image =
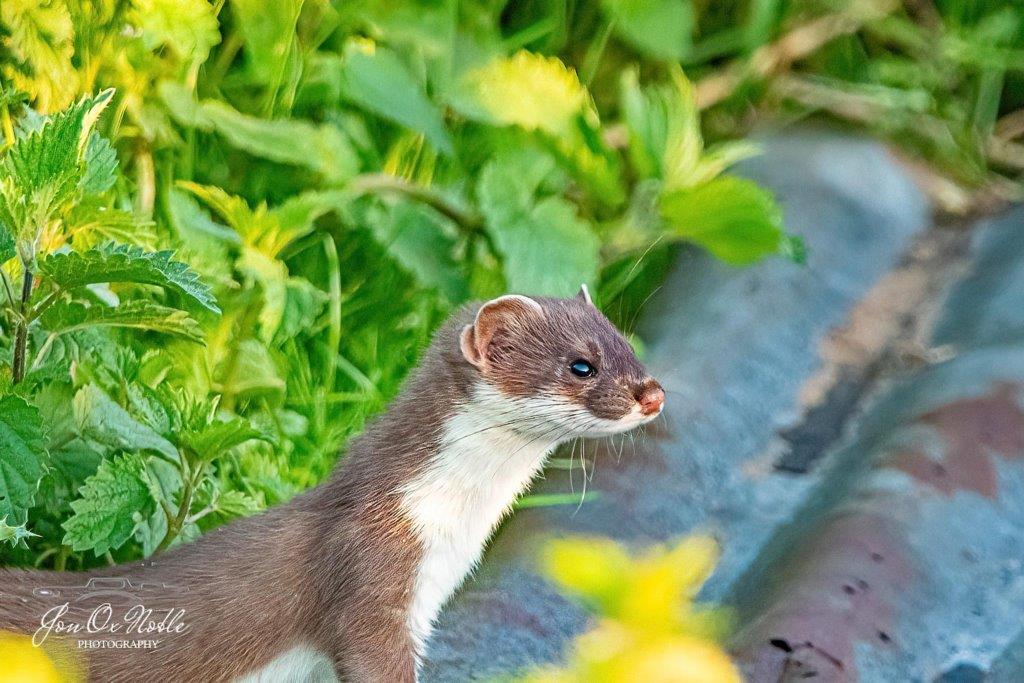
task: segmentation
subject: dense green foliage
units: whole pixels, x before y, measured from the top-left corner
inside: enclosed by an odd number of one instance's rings
[[[779,253],[799,259],[802,247],[782,231],[780,211],[764,189],[721,172],[755,150],[740,140],[756,111],[794,115],[823,109],[891,135],[936,162],[957,188],[995,183],[1007,192],[1015,128],[995,122],[1014,103],[1011,87],[1021,65],[1021,12],[998,3],[923,3],[913,12],[890,3],[753,0],[712,4],[682,0],[574,2],[329,2],[325,0],[4,0],[0,5],[0,256],[0,542],[2,561],[74,568],[148,554],[291,496],[326,477],[347,440],[392,397],[438,322],[462,302],[512,291],[562,295],[588,282],[607,311],[627,329],[663,273],[673,242],[688,241],[735,265]]]
[[[651,290],[665,257],[644,257],[657,243],[689,238],[732,263],[799,248],[783,231],[771,196],[749,182],[718,175],[752,148],[732,142],[705,149],[690,85],[678,67],[666,67],[643,84],[634,68],[606,88],[615,93],[609,123],[574,71],[556,57],[522,49],[538,27],[514,30],[496,6],[335,8],[325,2],[171,0],[31,2],[3,2],[3,132],[0,214],[4,302],[0,485],[0,535],[9,561],[74,567],[150,554],[233,517],[279,502],[325,477],[348,437],[392,396],[435,327],[455,305],[509,291],[567,296],[585,282],[625,315]],[[608,140],[610,124],[623,125],[627,139],[616,146]],[[729,204],[728,218],[709,219]]]

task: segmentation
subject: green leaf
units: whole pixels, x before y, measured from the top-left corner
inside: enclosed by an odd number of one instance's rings
[[[197,430],[184,430],[179,436],[181,443],[189,448],[201,458],[206,461],[211,461],[223,455],[230,450],[242,444],[252,440],[261,440],[269,443],[273,441],[270,436],[254,428],[249,421],[239,418],[234,418],[224,421],[216,421],[205,424]]]
[[[221,393],[239,396],[281,395],[285,392],[286,383],[280,376],[278,369],[265,346],[254,339],[244,339],[234,350],[231,357],[225,359],[218,365],[215,377]]]
[[[578,291],[581,283],[593,283],[597,275],[600,242],[588,224],[577,216],[573,205],[559,196],[551,196],[537,201],[534,195],[542,178],[552,165],[549,157],[534,158],[533,163],[515,163],[507,156],[491,161],[483,170],[478,188],[478,196],[486,227],[503,259],[508,289],[515,292],[556,296],[568,296]]]
[[[198,128],[202,130],[212,130],[213,123],[205,116],[201,105],[197,100],[193,91],[182,84],[172,80],[163,80],[156,87],[156,92],[170,113],[172,118],[180,124],[189,128]]]
[[[113,90],[105,90],[95,97],[88,97],[49,118],[39,127],[19,136],[0,161],[0,220],[12,234],[20,248],[25,247],[21,257],[27,261],[33,257],[40,231],[52,218],[54,212],[72,200],[89,171],[84,160],[93,125],[113,96]],[[90,178],[89,187],[96,187],[96,181]]]
[[[16,253],[15,243],[10,233],[2,223],[0,223],[0,265],[14,257]]]
[[[505,254],[505,272],[510,287],[515,291],[533,292],[555,296],[568,296],[578,291],[581,283],[594,282],[597,277],[599,241],[587,222],[579,219],[572,204],[558,197],[550,197],[539,201],[521,223],[506,224],[498,229],[495,237],[498,248]]]
[[[602,0],[601,4],[616,33],[640,51],[654,58],[678,61],[688,54],[691,46],[694,17],[691,4],[685,0]]]
[[[466,116],[499,125],[516,125],[527,130],[541,130],[557,137],[570,133],[578,115],[591,109],[588,92],[580,82],[575,72],[556,57],[548,57],[523,50],[510,57],[499,58],[466,73],[451,104]]]
[[[267,257],[276,258],[288,244],[312,232],[316,220],[328,212],[343,205],[349,198],[341,191],[309,191],[294,196],[270,210],[262,203],[252,210],[243,198],[234,196],[215,186],[206,186],[186,181],[179,181],[178,186],[189,191],[220,216],[241,238],[244,243],[255,248]]]
[[[67,3],[43,2],[36,0],[4,0],[0,5],[0,22],[3,26],[3,48],[4,56],[3,81],[6,100],[13,100],[11,104],[18,103],[18,91],[24,91],[43,110],[52,111],[66,105],[73,96],[80,77],[73,62],[76,32],[71,12]]]
[[[0,518],[0,543],[9,542],[12,547],[28,547],[25,543],[25,539],[31,537],[38,537],[38,534],[28,531],[25,525],[11,526],[7,523],[7,515]]]
[[[191,92],[173,82],[165,81],[160,84],[159,93],[174,119],[183,126],[218,132],[233,146],[256,156],[276,162],[301,166],[319,173],[329,182],[339,184],[354,176],[359,171],[359,159],[349,139],[339,127],[331,124],[318,124],[298,119],[263,119],[245,114],[218,100],[205,100],[197,102]]]
[[[87,384],[78,391],[73,400],[74,414],[79,433],[84,439],[107,449],[131,451],[149,450],[161,454],[173,462],[179,462],[180,456],[174,445],[151,428],[137,420],[99,388],[92,384]]]
[[[93,550],[97,556],[120,547],[133,535],[137,526],[145,520],[155,509],[155,503],[146,480],[147,476],[144,458],[137,454],[129,453],[104,460],[94,475],[88,478],[80,491],[81,497],[71,503],[74,514],[62,524],[65,534],[63,542],[77,551]]]
[[[173,290],[190,300],[214,312],[220,312],[209,286],[201,282],[198,275],[183,263],[171,260],[172,251],[148,252],[134,246],[110,243],[88,251],[51,254],[39,262],[40,272],[66,290],[84,285],[98,283],[134,283],[156,285]]]
[[[661,214],[668,224],[672,234],[700,245],[722,260],[735,265],[747,264],[779,251],[784,237],[781,221],[781,212],[772,195],[749,180],[726,176],[693,188],[676,190],[662,195]]]
[[[272,341],[276,344],[282,343],[311,328],[316,322],[329,299],[327,294],[304,278],[298,277],[289,277],[285,282],[285,294],[284,305],[277,328]]]
[[[218,23],[211,4],[205,0],[132,0],[133,10],[131,14],[132,22],[142,30],[145,42],[150,49],[163,46],[177,54],[186,62],[204,62],[213,46],[220,42]]]
[[[33,505],[39,482],[45,472],[43,461],[45,454],[41,418],[38,410],[18,396],[8,395],[0,398],[0,518],[8,518],[17,523],[24,515],[27,509]]]
[[[148,330],[181,336],[197,343],[203,343],[203,334],[199,324],[184,311],[164,306],[149,300],[128,300],[114,307],[96,304],[87,306],[78,302],[59,302],[48,309],[41,318],[42,327],[52,332],[65,333],[92,327],[118,327]]]
[[[164,501],[169,503],[174,500],[182,485],[181,475],[177,468],[164,460],[156,458],[147,458],[146,463],[146,471],[144,479],[149,488],[151,497],[157,502]],[[143,556],[148,557],[154,553],[166,536],[168,531],[167,517],[163,510],[158,507],[149,516],[136,526],[134,534],[135,540],[142,545]]]
[[[281,261],[267,256],[254,248],[245,247],[236,262],[236,269],[250,281],[258,283],[263,297],[263,303],[259,315],[261,337],[266,343],[271,340],[280,326],[286,305],[288,273],[286,265]]]
[[[296,29],[296,25],[302,5],[302,0],[276,0],[272,2],[261,0],[231,0],[232,12],[244,41],[244,49],[247,65],[251,73],[262,83],[278,83],[286,67]]]
[[[401,265],[410,271],[421,285],[438,290],[451,303],[460,303],[468,297],[467,284],[454,257],[455,241],[444,229],[437,214],[419,205],[401,203],[380,219],[369,222],[377,239]]]
[[[431,144],[444,153],[452,154],[453,144],[444,124],[440,111],[427,97],[422,86],[416,81],[396,54],[390,50],[365,40],[351,40],[345,47],[345,65],[342,73],[343,95],[349,100],[374,113],[424,135]]]
[[[215,506],[218,512],[229,517],[234,517],[247,516],[257,512],[260,508],[259,503],[250,496],[240,491],[234,490],[230,490],[219,494],[215,499]]]
[[[66,185],[81,176],[80,162],[87,142],[91,137],[91,130],[99,115],[113,97],[113,90],[107,90],[92,98],[86,97],[67,109],[56,114],[46,120],[42,127],[18,138],[7,151],[3,161],[3,169],[14,178],[20,190],[26,194],[31,194],[46,187],[58,194],[67,190]]]
[[[358,172],[358,156],[342,129],[330,124],[316,124],[306,121],[290,119],[262,119],[243,114],[222,102],[211,100],[200,104],[201,119],[219,133],[233,146],[259,157],[278,162],[306,167],[320,174],[329,182],[338,183],[346,181]]]
[[[98,194],[106,191],[115,184],[118,164],[116,153],[107,140],[94,131],[89,137],[84,156],[85,172],[78,184],[85,194],[90,195]]]

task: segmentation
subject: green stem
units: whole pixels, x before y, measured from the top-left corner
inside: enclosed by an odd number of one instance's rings
[[[147,217],[151,217],[155,203],[156,187],[154,159],[147,143],[143,143],[138,146],[134,159],[135,163],[136,179],[138,190],[136,208],[139,213]]]
[[[13,308],[16,304],[16,300],[12,289],[11,284],[6,272],[0,267],[0,280],[2,280],[3,285],[7,298],[7,303]]]
[[[614,21],[608,21],[603,27],[595,42],[592,43],[585,56],[581,71],[581,81],[584,86],[589,87],[592,83],[614,27]]]
[[[178,511],[173,517],[169,516],[169,509],[165,507],[165,514],[168,514],[168,531],[156,550],[157,553],[166,549],[180,533],[187,519],[195,490],[201,479],[203,469],[201,463],[193,472],[189,471],[187,457],[183,452],[182,456],[183,480],[183,487]]]
[[[473,233],[484,224],[482,217],[471,211],[458,206],[440,194],[428,188],[415,185],[401,178],[381,173],[359,175],[350,182],[349,189],[357,194],[384,193],[400,194],[429,206],[454,222],[467,233]]]
[[[72,549],[66,545],[62,545],[58,553],[54,563],[54,569],[57,571],[64,571],[66,567],[67,561]]]
[[[222,43],[215,60],[208,72],[209,76],[208,81],[213,83],[219,86],[234,59],[237,55],[238,51],[242,48],[244,41],[242,37],[237,31],[232,31]]]
[[[31,268],[28,264],[23,264],[24,272],[21,295],[20,311],[21,315],[17,324],[12,373],[12,380],[15,385],[23,380],[25,373],[27,346],[28,319],[27,315],[28,301],[31,296],[33,284],[33,274]]]
[[[328,392],[333,392],[335,388],[337,365],[336,359],[341,343],[342,330],[341,313],[341,286],[340,265],[338,257],[336,244],[330,233],[324,235],[324,248],[328,264],[330,298],[329,303],[329,325],[326,381],[323,385]]]

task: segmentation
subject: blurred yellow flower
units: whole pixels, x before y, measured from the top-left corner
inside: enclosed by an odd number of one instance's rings
[[[528,130],[540,130],[555,135],[562,135],[568,132],[577,115],[584,112],[589,103],[589,94],[580,82],[575,71],[567,67],[557,57],[548,57],[523,50],[510,57],[496,59],[465,74],[465,83],[475,104],[487,118],[499,124],[516,125]]]
[[[0,631],[0,667],[3,671],[1,678],[6,683],[75,683],[82,679],[67,652],[59,652],[54,648],[35,647],[29,636]]]
[[[669,547],[657,546],[632,558],[621,546],[605,538],[573,538],[554,541],[546,549],[542,560],[545,572],[565,590],[587,601],[602,618],[597,627],[575,640],[566,668],[543,668],[524,677],[527,683],[614,683],[640,681],[655,683],[729,683],[742,681],[739,672],[715,639],[725,631],[727,617],[723,611],[694,605],[693,598],[712,570],[718,555],[717,544],[709,537],[693,536]]]

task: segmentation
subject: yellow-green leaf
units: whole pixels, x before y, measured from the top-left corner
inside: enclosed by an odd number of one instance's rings
[[[204,62],[208,56],[211,48],[220,42],[219,26],[211,4],[206,0],[132,0],[133,9],[132,16],[134,22],[142,29],[145,41],[150,47],[163,46],[179,55],[185,63]]]
[[[767,255],[779,252],[785,243],[780,210],[771,194],[751,181],[726,175],[696,187],[676,190],[665,194],[661,201],[661,213],[673,235],[704,247],[721,260],[738,265],[751,263]]]
[[[467,115],[502,125],[515,125],[528,130],[541,130],[556,136],[566,134],[571,130],[573,121],[590,106],[589,94],[579,80],[576,72],[554,57],[549,57],[526,51],[521,51],[510,57],[498,58],[481,67],[469,71],[463,78],[461,96],[453,103]]]

